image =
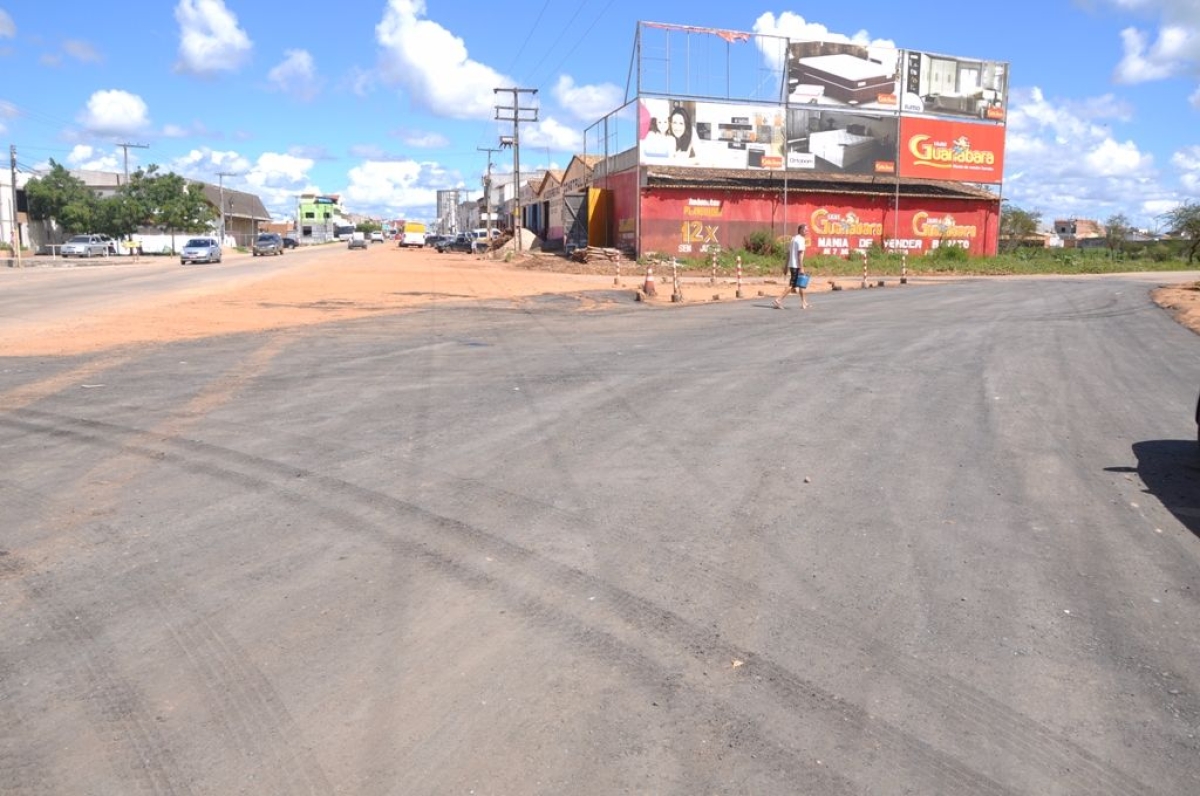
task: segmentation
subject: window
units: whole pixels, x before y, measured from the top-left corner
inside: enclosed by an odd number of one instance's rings
[[[310,211],[309,212],[305,212],[304,217],[310,219],[314,218],[315,217],[315,213]]]

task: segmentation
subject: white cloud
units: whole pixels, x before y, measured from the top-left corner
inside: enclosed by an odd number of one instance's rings
[[[284,217],[294,208],[296,194],[321,191],[310,180],[309,173],[315,164],[312,159],[285,153],[262,153],[255,161],[237,152],[198,148],[169,163],[164,170],[174,171],[188,178],[214,184],[222,183],[227,187],[257,195],[275,216]],[[229,175],[222,178],[217,177],[221,171]]]
[[[377,77],[374,71],[353,67],[343,80],[343,84],[356,96],[365,98],[374,90]]]
[[[1006,138],[1005,195],[1018,206],[1058,217],[1076,216],[1101,220],[1116,212],[1130,213],[1134,207],[1143,215],[1131,218],[1137,224],[1147,224],[1153,216],[1147,209],[1150,202],[1163,198],[1153,157],[1140,149],[1133,140],[1120,140],[1113,129],[1132,120],[1130,108],[1109,94],[1080,101],[1051,101],[1038,88],[1013,90]]]
[[[550,116],[534,124],[522,127],[520,143],[523,151],[526,146],[536,148],[564,152],[576,152],[581,150],[583,146],[583,133],[577,129],[565,126]]]
[[[376,28],[376,40],[382,46],[380,77],[390,84],[405,87],[415,104],[442,116],[460,119],[492,119],[497,102],[493,88],[517,85],[490,67],[469,58],[464,42],[436,22],[422,18],[426,11],[425,0],[390,0],[383,18]]]
[[[1120,83],[1133,84],[1180,76],[1196,76],[1200,66],[1200,4],[1193,0],[1107,0],[1123,11],[1136,11],[1143,15],[1156,15],[1160,20],[1153,42],[1145,31],[1130,26],[1120,32],[1124,54],[1115,70],[1114,79]]]
[[[1193,193],[1200,192],[1200,145],[1194,145],[1175,152],[1172,157],[1171,162],[1180,172],[1179,180],[1188,192]]]
[[[101,153],[90,145],[77,144],[67,156],[64,162],[73,169],[112,172],[124,172],[123,157],[119,157],[115,152]],[[131,173],[134,169],[135,157],[131,154]]]
[[[77,117],[80,124],[90,132],[102,135],[125,135],[144,131],[149,125],[148,108],[145,102],[137,95],[121,90],[105,90],[94,92],[89,99],[86,108]]]
[[[0,38],[15,38],[17,29],[15,24],[12,18],[4,9],[0,9]]]
[[[235,71],[246,62],[253,45],[246,32],[239,27],[236,15],[229,11],[222,0],[180,0],[175,9],[175,17],[180,26],[180,38],[178,70],[183,72],[204,75],[225,71]]]
[[[443,148],[450,144],[450,140],[444,135],[438,132],[411,130],[400,130],[393,133],[407,145],[411,147],[425,149]]]
[[[1083,159],[1085,164],[1097,177],[1117,177],[1126,176],[1136,178],[1146,174],[1153,166],[1153,156],[1140,152],[1135,142],[1130,141],[1118,142],[1110,138],[1106,138],[1085,154]]]
[[[287,50],[285,59],[268,72],[268,81],[274,89],[305,101],[310,101],[316,97],[320,90],[322,82],[317,74],[314,60],[307,50]]]
[[[251,162],[240,154],[232,151],[217,151],[205,147],[193,150],[169,163],[165,170],[172,171],[193,179],[201,179],[207,181],[215,181],[217,172],[232,172],[236,174],[243,174],[251,168]]]
[[[551,91],[562,108],[577,119],[591,123],[616,110],[624,102],[624,90],[612,83],[578,86],[569,75],[561,75]]]
[[[437,164],[406,160],[402,161],[366,161],[348,172],[349,184],[343,193],[345,206],[350,210],[385,217],[432,218],[436,212],[436,192],[441,189],[461,187],[461,181],[457,175],[447,172]]]
[[[89,43],[85,41],[72,39],[69,39],[63,42],[63,50],[71,57],[83,63],[99,63],[104,60],[102,55]]]
[[[873,39],[865,29],[850,35],[832,32],[823,24],[807,21],[803,16],[786,10],[777,17],[771,12],[764,13],[757,19],[752,27],[752,32],[766,36],[777,36],[784,37],[797,41],[821,41],[853,43],[867,47],[869,51],[889,51],[887,57],[894,59],[896,46],[891,39]],[[756,40],[756,44],[761,51],[769,67],[780,71],[784,65],[781,60],[786,56],[778,48],[777,43],[767,40]]]

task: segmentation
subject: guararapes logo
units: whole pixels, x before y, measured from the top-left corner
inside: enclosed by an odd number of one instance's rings
[[[916,164],[941,169],[949,169],[965,167],[988,167],[995,166],[997,158],[993,151],[972,149],[970,140],[967,135],[962,135],[952,141],[940,141],[927,134],[918,134],[909,138],[908,149]]]

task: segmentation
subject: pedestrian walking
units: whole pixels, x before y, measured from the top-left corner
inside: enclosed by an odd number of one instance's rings
[[[787,267],[788,271],[788,285],[783,294],[774,300],[774,308],[783,310],[783,301],[794,289],[799,293],[802,309],[806,309],[810,306],[806,298],[805,292],[809,279],[804,266],[804,256],[806,248],[806,238],[807,228],[805,224],[799,224],[796,233],[789,242]]]

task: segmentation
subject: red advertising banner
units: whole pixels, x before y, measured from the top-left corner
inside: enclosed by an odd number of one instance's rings
[[[879,202],[876,198],[810,194],[807,201],[784,208],[777,194],[729,193],[711,190],[650,189],[643,189],[640,252],[656,252],[670,256],[691,257],[704,255],[715,247],[727,249],[743,246],[750,235],[770,229],[785,240],[801,221],[809,225],[809,253],[844,257],[876,245],[890,251],[919,255],[944,247],[962,248],[977,256],[996,252],[998,220],[994,202],[956,199],[905,199],[899,211],[888,202]]]
[[[1005,127],[997,124],[963,122],[932,118],[901,116],[900,123],[899,176],[907,177],[981,183],[1001,183],[1003,176],[1003,159],[1005,139]]]

